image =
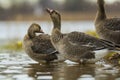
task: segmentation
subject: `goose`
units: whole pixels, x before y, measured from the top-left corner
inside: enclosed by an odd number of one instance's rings
[[[95,25],[96,31],[100,38],[110,41],[111,41],[117,44],[120,44],[120,18],[110,18],[108,19],[105,12],[104,5],[105,4],[104,0],[97,0],[98,8],[98,9],[95,20]]]
[[[76,31],[68,33],[65,34],[65,36],[62,32],[61,34],[61,26],[58,25],[61,23],[57,24],[55,23],[61,22],[61,19],[58,20],[57,17],[60,16],[58,12],[54,10],[48,9],[47,10],[47,11],[51,18],[53,22],[53,26],[54,25],[52,30],[51,37],[52,38],[50,38],[53,45],[58,52],[67,60],[74,61],[72,62],[85,63],[94,63],[104,57],[104,56],[108,54],[107,51],[112,50],[120,50],[120,46],[111,42],[107,41],[108,40],[99,39],[95,37],[89,35],[81,32],[76,32]],[[100,49],[101,50],[105,51],[102,53],[100,53]]]
[[[57,55],[58,53],[53,46],[50,40],[50,35],[46,34],[45,35],[41,28],[39,24],[34,23],[32,24],[31,25],[28,30],[27,33],[24,38],[23,43],[23,47],[25,51],[28,55],[29,56],[34,60],[40,63],[44,62],[48,62],[57,60],[58,59],[58,55]],[[41,33],[41,34],[37,36],[36,33]]]

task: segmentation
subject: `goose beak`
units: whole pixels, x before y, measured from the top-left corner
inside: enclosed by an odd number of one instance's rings
[[[40,33],[44,33],[42,29],[41,28]]]
[[[54,11],[48,8],[45,10],[50,14]]]

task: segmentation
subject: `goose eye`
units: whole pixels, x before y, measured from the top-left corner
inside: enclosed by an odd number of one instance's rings
[[[54,13],[57,14],[57,12]]]
[[[54,11],[52,11],[51,13],[52,15]]]

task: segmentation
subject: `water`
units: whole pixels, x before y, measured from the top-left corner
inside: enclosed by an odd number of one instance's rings
[[[0,80],[120,80],[120,68],[118,67],[112,67],[112,65],[110,64],[106,64],[101,62],[96,64],[88,64],[84,65],[74,64],[69,62],[65,63],[66,62],[59,63],[41,64],[39,64],[31,59],[26,55],[24,51],[22,52],[14,52],[16,51],[6,52],[2,51],[0,54]],[[11,39],[17,38],[21,40],[22,40],[28,28],[33,22],[0,22],[0,40],[3,40],[1,43],[3,43],[4,40],[10,40]],[[62,32],[81,31],[83,32],[89,30],[94,30],[94,25],[92,21],[74,21],[68,22],[70,21],[64,21],[62,24]],[[40,24],[42,28],[45,32],[50,34],[52,27],[52,23],[50,22],[43,22],[33,21]]]
[[[37,24],[41,25],[42,28],[44,32],[50,34],[52,29],[52,25],[53,26],[51,22],[46,21],[38,22],[40,21],[26,22],[28,21],[21,22],[17,22],[11,21],[9,22],[0,22],[0,39],[12,39],[14,38],[23,39],[24,35],[26,34],[27,30],[32,23],[39,23]],[[62,31],[63,33],[67,32],[76,31],[83,31],[81,32],[89,30],[94,30],[94,23],[91,21],[63,21],[62,24]]]
[[[111,67],[111,65],[103,64],[105,65],[99,64],[89,64],[84,65],[74,64],[68,64],[64,62],[62,63],[57,63],[43,64],[39,64],[36,62],[32,60],[23,52],[18,52],[20,53],[1,53],[0,56],[0,80],[109,80],[120,80],[120,68],[115,67]]]

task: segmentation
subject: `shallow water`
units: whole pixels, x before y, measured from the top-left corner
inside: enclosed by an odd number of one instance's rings
[[[61,63],[57,63],[43,64],[39,64],[36,62],[32,60],[23,52],[18,52],[20,53],[1,53],[0,56],[0,80],[120,80],[120,68],[118,67],[113,67],[110,65],[101,63],[85,65],[74,64],[64,63],[66,62]]]

